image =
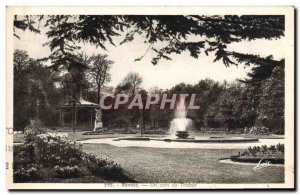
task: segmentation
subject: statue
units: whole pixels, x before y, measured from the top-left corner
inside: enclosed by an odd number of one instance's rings
[[[95,109],[96,113],[95,118],[94,131],[98,131],[96,130],[101,129],[103,128],[102,117],[102,113],[101,109]]]

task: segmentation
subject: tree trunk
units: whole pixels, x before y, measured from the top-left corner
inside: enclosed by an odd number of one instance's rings
[[[100,105],[100,87],[98,87],[97,92],[97,101]]]
[[[141,129],[141,135],[142,137],[145,131],[145,120],[144,113],[144,109],[142,109],[142,124],[143,122],[142,126],[143,125]]]

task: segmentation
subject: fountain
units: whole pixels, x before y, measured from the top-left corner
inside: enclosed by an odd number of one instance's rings
[[[230,143],[231,144],[235,143],[236,144],[247,144],[252,143],[259,142],[259,138],[239,137],[234,137],[226,136],[222,137],[218,136],[205,137],[205,136],[198,137],[194,136],[191,139],[189,130],[193,129],[193,121],[187,117],[187,109],[184,97],[180,96],[180,98],[176,105],[174,112],[174,118],[171,122],[169,129],[171,136],[142,136],[144,137],[136,136],[133,137],[129,136],[113,138],[112,141],[126,141],[130,142],[135,141],[139,141],[148,146],[149,142],[153,142],[162,141],[166,143],[173,142],[180,142],[184,144],[199,144],[199,147],[203,147],[202,143],[226,144]],[[172,146],[178,147],[178,144]],[[216,145],[220,148],[221,148],[221,145]],[[187,148],[191,146],[186,145]]]
[[[187,128],[192,127],[190,126],[194,123],[193,122],[192,120],[187,118],[187,109],[185,103],[184,97],[181,96],[178,103],[175,108],[174,113],[175,118],[171,121],[170,130],[171,136],[173,137],[177,136],[177,137],[182,139],[186,139],[188,138],[190,134],[187,130]]]

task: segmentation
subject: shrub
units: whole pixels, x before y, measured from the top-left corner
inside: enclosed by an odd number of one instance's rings
[[[91,175],[105,177],[116,181],[117,180],[128,181],[129,179],[123,173],[120,165],[106,159],[99,158],[94,155],[85,153],[75,148],[75,145],[68,140],[66,134],[58,133],[54,133],[48,130],[48,132],[43,129],[43,131],[27,129],[26,141],[20,146],[16,146],[14,153],[14,180],[18,182],[31,181],[35,180],[39,178],[44,179],[48,177],[69,178],[78,177],[84,175]],[[38,175],[40,168],[45,174]],[[24,167],[23,164],[30,164],[32,167]],[[53,168],[53,172],[49,173]],[[39,169],[37,165],[40,165]]]
[[[14,175],[13,173],[14,178],[14,182],[19,182],[34,181],[39,179],[42,177],[39,174],[39,167],[36,166],[38,165],[31,164],[29,165],[26,166],[28,167],[24,167],[22,166],[16,169],[14,169]]]
[[[234,155],[234,157],[243,157],[250,156],[273,155],[283,155],[284,153],[284,144],[280,144],[280,143],[276,145],[272,145],[268,147],[267,145],[257,146],[251,147],[251,146],[246,150],[241,153],[240,154],[240,151],[238,155]]]
[[[249,134],[262,135],[269,135],[270,133],[270,132],[269,128],[268,128],[264,126],[255,126],[251,128],[250,129]]]
[[[54,169],[55,176],[59,178],[71,178],[78,177],[80,176],[82,171],[81,171],[79,167],[75,165],[76,166],[64,166],[66,167],[55,166]]]

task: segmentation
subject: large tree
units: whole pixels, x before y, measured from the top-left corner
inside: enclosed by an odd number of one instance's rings
[[[126,76],[117,87],[117,92],[128,92],[134,95],[141,86],[143,80],[141,76],[136,72],[131,72],[126,75]]]
[[[228,50],[227,45],[232,43],[258,39],[273,39],[278,38],[284,35],[285,19],[283,15],[243,15],[239,16],[235,15],[214,16],[192,15],[48,15],[46,16],[30,16],[16,17],[14,23],[15,29],[30,30],[38,32],[38,22],[43,21],[48,30],[46,33],[49,39],[47,43],[51,49],[52,53],[49,58],[52,59],[52,66],[55,70],[60,66],[68,66],[72,64],[79,66],[85,66],[77,57],[75,53],[80,51],[79,43],[86,42],[97,46],[106,49],[106,42],[115,46],[114,37],[120,36],[126,29],[127,33],[121,44],[132,41],[137,35],[141,35],[145,36],[144,43],[149,45],[149,48],[156,53],[152,60],[152,64],[157,64],[159,60],[163,58],[169,60],[172,53],[179,54],[184,51],[189,51],[191,56],[195,58],[199,57],[200,52],[204,52],[208,55],[212,51],[215,56],[214,61],[222,60],[226,66],[242,62],[248,64],[252,64],[261,65],[268,61],[269,66],[276,66],[282,62],[269,57],[265,58],[257,55],[245,54]],[[162,47],[160,46],[162,42],[167,46]],[[143,58],[137,56],[137,60]]]
[[[236,82],[228,85],[226,84],[223,85],[224,89],[220,94],[215,102],[211,102],[205,114],[205,121],[207,126],[216,127],[225,127],[230,130],[239,127],[252,126],[254,123],[255,110],[253,107],[253,97],[255,94],[251,92],[245,85],[238,82]]]
[[[58,70],[63,67],[70,71],[75,69],[81,72],[87,65],[78,57],[78,53],[82,52],[81,43],[88,43],[100,47],[105,50],[108,44],[116,45],[115,38],[117,36],[125,35],[124,40],[118,44],[122,44],[132,41],[138,36],[144,37],[144,44],[148,45],[147,52],[151,50],[154,54],[151,62],[155,65],[162,59],[171,60],[172,54],[180,54],[185,51],[188,51],[192,57],[197,58],[202,51],[207,55],[211,54],[215,55],[214,62],[221,60],[225,66],[243,64],[247,66],[252,65],[252,70],[249,74],[249,79],[242,82],[250,83],[260,89],[267,88],[264,93],[267,94],[270,87],[276,84],[275,80],[271,82],[269,80],[272,76],[275,70],[280,69],[284,70],[285,59],[275,60],[271,54],[266,57],[229,50],[227,46],[232,43],[247,41],[258,39],[276,39],[284,36],[285,27],[285,19],[283,15],[236,15],[214,16],[192,15],[49,15],[45,16],[16,16],[14,23],[15,31],[15,36],[18,36],[16,29],[20,29],[24,30],[28,29],[34,32],[39,32],[38,22],[43,22],[49,40],[46,44],[51,48],[51,55],[45,59],[50,59],[54,70]],[[225,109],[221,112],[230,114],[228,110],[235,111],[229,105],[234,102],[225,105],[227,98],[225,93],[220,106]],[[283,86],[284,74],[279,74],[278,78]],[[136,61],[142,60],[143,56],[137,56]],[[252,97],[256,101],[264,98]],[[130,83],[123,86],[123,88],[130,87]],[[269,81],[269,85],[263,81]],[[278,89],[278,95],[282,92]]]
[[[26,126],[30,124],[30,120],[37,119],[47,126],[53,126],[57,125],[58,118],[58,114],[57,109],[59,106],[58,102],[60,97],[59,92],[56,86],[56,82],[58,81],[58,77],[57,73],[52,71],[48,69],[41,63],[33,59],[28,56],[27,52],[20,50],[15,50],[14,55],[14,92],[13,96],[14,104],[14,129],[19,130],[23,130]]]
[[[258,94],[259,99],[259,103],[257,107],[257,122],[256,120],[257,125],[263,125],[269,127],[274,133],[275,129],[278,133],[284,133],[284,109],[285,105],[284,96],[285,98],[284,91],[284,71],[283,67],[276,67],[272,72],[271,76],[267,79],[262,82],[261,87],[261,93]]]
[[[90,58],[90,62],[91,60],[89,67],[88,74],[91,80],[92,84],[96,89],[97,93],[97,101],[99,104],[100,100],[100,92],[102,87],[111,80],[111,76],[109,72],[111,68],[111,66],[114,62],[110,60],[107,59],[107,55],[102,55],[98,54],[91,57]]]

